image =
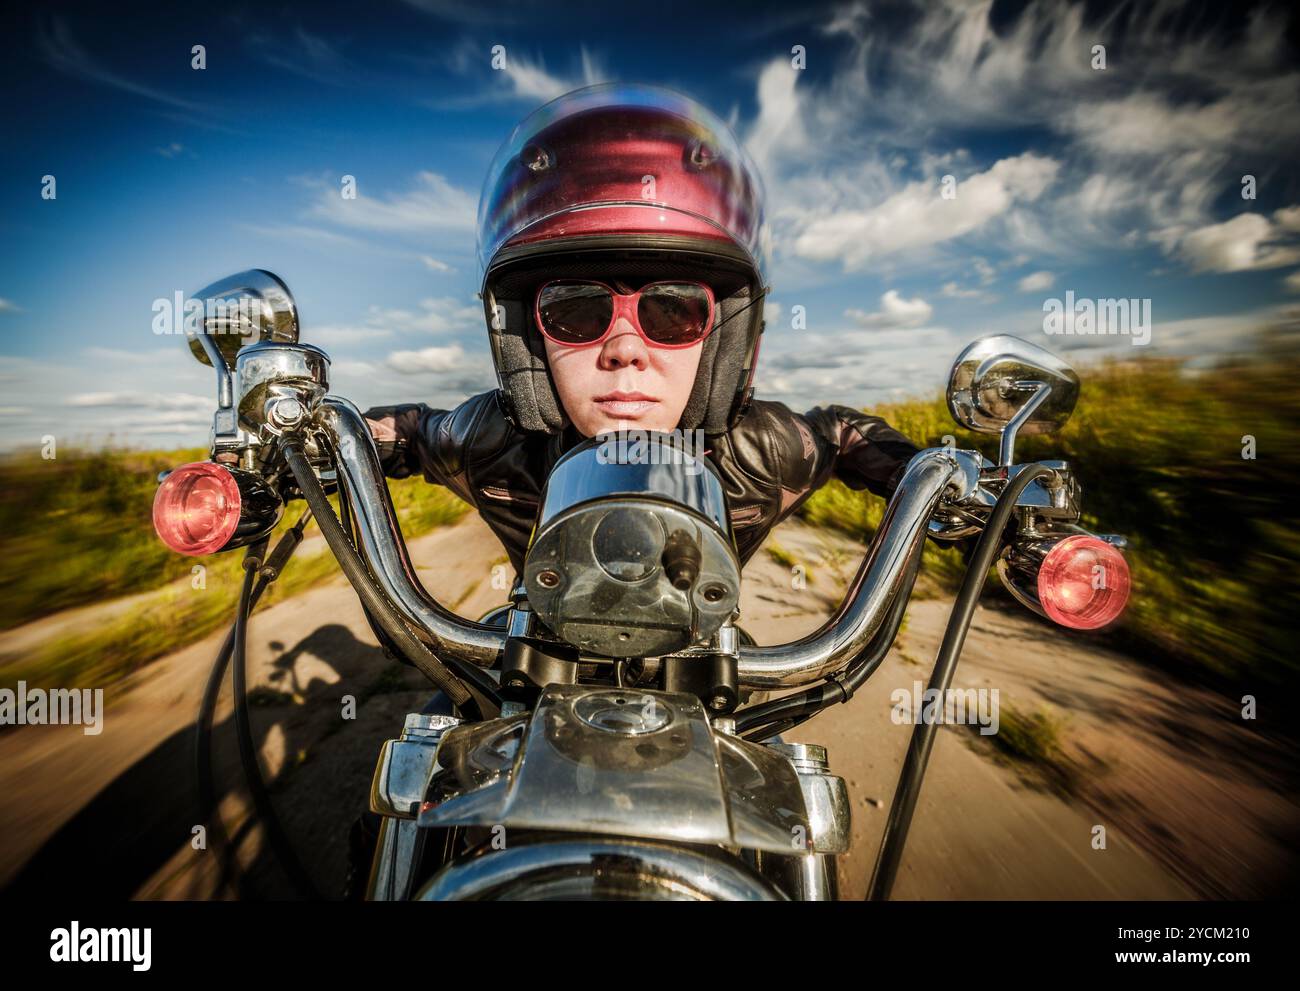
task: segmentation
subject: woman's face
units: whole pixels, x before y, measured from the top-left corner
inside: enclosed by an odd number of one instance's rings
[[[604,432],[635,428],[647,430],[670,431],[676,428],[693,388],[704,342],[684,348],[662,348],[649,345],[626,318],[620,316],[608,337],[600,343],[583,346],[560,345],[544,337],[547,359],[560,399],[571,421],[584,436],[593,437]]]

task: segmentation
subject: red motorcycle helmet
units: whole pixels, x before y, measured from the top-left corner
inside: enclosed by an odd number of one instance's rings
[[[703,280],[713,288],[716,300],[715,329],[705,341],[695,385],[678,426],[719,434],[738,422],[748,402],[763,324],[767,232],[763,221],[761,181],[728,125],[690,98],[658,87],[605,83],[573,91],[541,107],[520,123],[495,155],[484,184],[478,214],[478,252],[482,278],[481,291],[503,408],[516,427],[555,434],[568,424],[546,362],[543,339],[533,320],[533,296],[543,282],[561,278],[591,278],[635,284],[678,278]]]

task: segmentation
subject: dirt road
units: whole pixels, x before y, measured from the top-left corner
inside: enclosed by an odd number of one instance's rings
[[[1060,749],[1049,776],[999,757],[995,748],[966,729],[945,727],[940,733],[894,895],[900,898],[1122,898],[1246,897],[1272,894],[1295,873],[1292,837],[1299,817],[1283,778],[1289,756],[1274,751],[1237,717],[1232,701],[1182,686],[1174,690],[1133,661],[1060,633],[1023,613],[981,608],[956,677],[958,686],[999,689],[1002,706],[1029,713],[1044,705],[1064,719]],[[247,820],[226,692],[218,716],[216,752],[224,818],[239,841],[240,877],[221,885],[215,837],[196,834],[191,725],[207,673],[221,639],[220,633],[151,665],[107,692],[104,733],[86,737],[78,727],[27,727],[0,733],[0,879],[10,896],[89,884],[103,898],[290,897],[294,891]],[[250,626],[249,684],[255,687],[254,727],[278,811],[316,886],[329,896],[339,892],[345,870],[347,829],[364,806],[378,748],[429,695],[418,674],[384,659],[349,588],[340,581],[257,612]],[[925,682],[947,617],[946,601],[914,602],[899,646],[853,702],[822,714],[789,737],[828,746],[833,770],[848,779],[853,803],[855,848],[840,863],[843,894],[860,898],[866,883],[911,727],[891,720],[893,690]],[[805,586],[762,551],[747,567],[742,623],[761,643],[789,639],[816,627],[835,604],[863,549],[844,538],[791,522],[772,535],[812,579]],[[505,556],[483,524],[473,516],[411,542],[411,554],[430,592],[466,616],[477,616],[503,600],[491,570]],[[1105,827],[1106,848],[1095,849],[1096,827]],[[349,696],[355,700],[355,718],[344,718]]]

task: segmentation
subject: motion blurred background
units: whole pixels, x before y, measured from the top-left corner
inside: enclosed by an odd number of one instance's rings
[[[0,183],[0,684],[118,686],[229,622],[236,560],[211,559],[205,595],[191,595],[190,562],[170,554],[154,539],[148,513],[158,470],[202,457],[214,402],[212,377],[178,337],[154,333],[154,304],[250,266],[276,271],[298,298],[303,340],[330,351],[333,389],[362,406],[416,400],[444,408],[495,385],[483,328],[473,241],[478,190],[492,153],[524,114],[573,87],[606,80],[651,82],[683,90],[730,121],[766,179],[773,269],[757,395],[803,409],[833,401],[879,411],[920,443],[992,447],[952,424],[939,397],[952,358],[979,334],[1009,332],[1066,355],[1085,378],[1078,413],[1062,435],[1024,443],[1022,458],[1062,456],[1077,465],[1090,527],[1131,537],[1135,600],[1121,626],[1090,642],[1131,659],[1162,682],[1213,692],[1230,716],[1244,694],[1271,700],[1250,732],[1286,742],[1284,690],[1294,682],[1299,526],[1294,508],[1300,343],[1300,27],[1289,4],[903,3],[617,5],[396,0],[368,5],[239,6],[204,13],[158,4],[76,4],[7,13]],[[1066,296],[1151,301],[1149,344],[1122,333],[1047,335],[1043,305]],[[865,541],[880,518],[880,501],[834,484],[805,506],[802,523]],[[459,521],[468,507],[417,480],[392,485],[408,538]],[[1019,758],[1049,762],[1062,731],[1047,710],[1024,717]],[[331,580],[334,565],[322,554],[299,561],[268,599],[273,605]],[[925,566],[939,596],[955,587],[960,560],[932,550]],[[1292,807],[1270,820],[1275,842],[1296,834]],[[1221,896],[1261,891],[1220,880],[1190,889]],[[345,176],[355,179],[356,199],[339,195]],[[0,727],[0,742],[33,731]]]

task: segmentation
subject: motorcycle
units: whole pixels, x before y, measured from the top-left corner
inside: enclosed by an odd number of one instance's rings
[[[562,456],[546,481],[523,569],[504,605],[476,623],[458,616],[424,590],[409,559],[370,430],[354,404],[329,392],[329,357],[300,340],[297,306],[286,285],[272,273],[252,269],[206,287],[187,331],[188,346],[218,378],[209,460],[164,473],[153,507],[156,530],[170,548],[192,556],[245,547],[245,574],[234,623],[211,673],[197,722],[197,771],[205,821],[215,819],[209,735],[218,692],[232,663],[239,747],[256,810],[277,855],[305,891],[314,891],[280,828],[257,763],[247,710],[243,647],[248,615],[314,520],[362,603],[380,644],[427,675],[446,704],[412,714],[378,756],[368,803],[380,822],[363,894],[374,900],[557,899],[833,900],[838,896],[836,858],[850,848],[850,806],[844,779],[833,773],[824,746],[784,742],[781,736],[831,705],[847,701],[882,664],[899,631],[927,539],[973,543],[928,687],[945,698],[986,576],[992,566],[1018,602],[1068,629],[1098,629],[1125,608],[1130,584],[1121,536],[1092,534],[1079,526],[1081,489],[1064,461],[1015,462],[1016,438],[1060,429],[1075,408],[1080,380],[1068,364],[1040,347],[1007,335],[987,336],[965,347],[952,366],[947,392],[949,410],[962,427],[1000,436],[998,463],[953,445],[920,451],[910,462],[839,608],[817,631],[786,644],[757,646],[737,624],[741,577],[723,487],[712,465],[671,434],[593,437]],[[937,721],[917,717],[870,883],[870,899],[889,897],[937,729]],[[302,498],[307,508],[268,554],[269,538],[290,503]]]

